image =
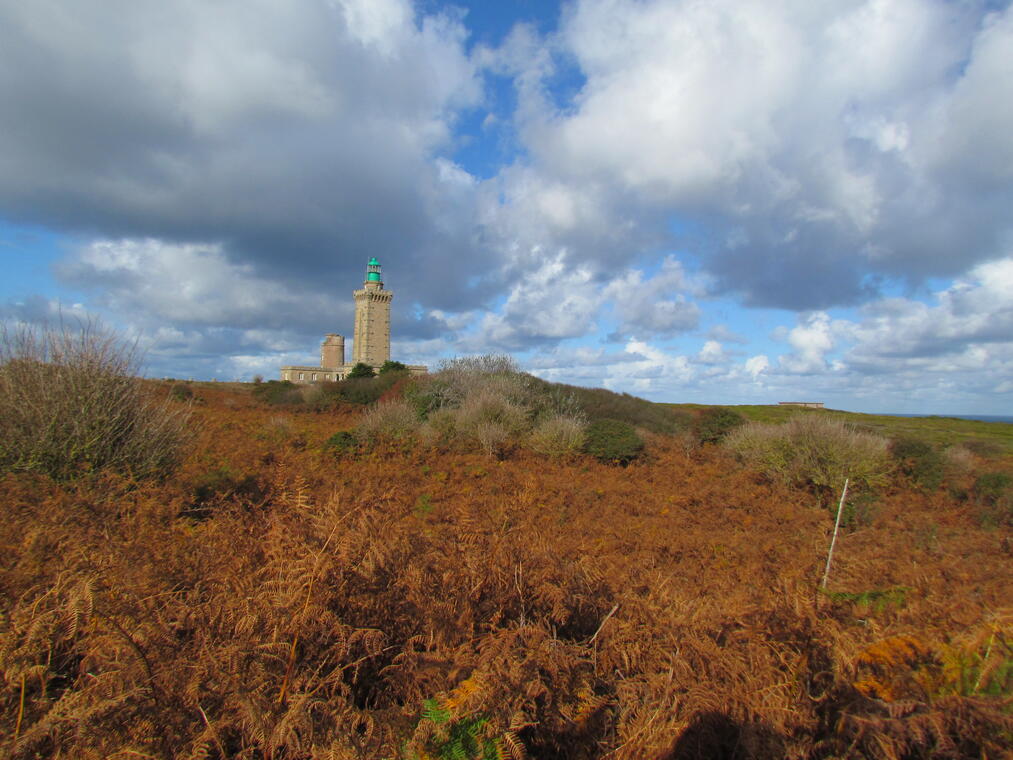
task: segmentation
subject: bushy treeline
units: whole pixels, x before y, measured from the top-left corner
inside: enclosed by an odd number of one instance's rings
[[[87,323],[74,326],[65,324],[46,328],[6,324],[0,327],[0,470],[39,472],[63,481],[107,468],[137,478],[167,475],[178,464],[190,436],[188,407],[172,403],[168,397],[156,398],[137,377],[140,360],[133,346],[95,324]]]

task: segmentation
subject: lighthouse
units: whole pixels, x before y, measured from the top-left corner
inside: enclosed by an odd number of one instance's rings
[[[384,288],[381,265],[374,256],[368,260],[363,288],[353,291],[355,306],[352,358],[351,364],[345,362],[345,337],[336,333],[328,333],[320,348],[320,366],[285,365],[281,367],[281,380],[301,384],[341,381],[345,380],[356,364],[363,363],[378,371],[390,359],[391,343],[390,312],[393,293]],[[412,376],[426,374],[428,370],[425,365],[408,365],[407,369]]]
[[[353,291],[355,310],[352,363],[357,364],[361,362],[372,367],[380,367],[390,359],[390,307],[393,295],[391,291],[384,289],[381,266],[377,258],[373,257],[368,262],[365,280],[362,289]]]

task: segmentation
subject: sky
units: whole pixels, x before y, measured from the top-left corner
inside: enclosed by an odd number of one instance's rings
[[[0,318],[34,324],[96,318],[140,343],[148,376],[211,379],[277,378],[279,365],[315,363],[324,333],[352,334],[353,290],[362,286],[367,259],[376,255],[392,292],[392,359],[436,367],[442,358],[508,352],[528,371],[550,380],[628,392],[656,401],[734,404],[804,400],[859,412],[1013,415],[1013,7],[997,0],[513,0],[457,2],[418,0],[0,0]]]

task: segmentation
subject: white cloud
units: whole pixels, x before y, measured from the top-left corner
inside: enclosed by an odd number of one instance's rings
[[[848,327],[846,334],[854,345],[845,357],[849,363],[872,368],[895,368],[916,364],[924,368],[959,368],[963,365],[987,365],[991,359],[999,359],[1001,352],[1013,347],[1013,257],[978,265],[969,274],[946,289],[935,294],[936,306],[908,299],[892,299],[870,304],[863,309],[863,320]]]
[[[796,308],[819,308],[868,298],[866,275],[870,270],[896,276],[953,275],[996,254],[995,244],[1013,231],[1005,208],[1013,204],[1013,186],[992,184],[987,195],[976,165],[991,167],[993,180],[1007,176],[1013,149],[1013,77],[1009,76],[1013,10],[996,11],[983,22],[979,7],[922,0],[809,3],[761,0],[717,0],[707,3],[672,3],[665,0],[580,0],[564,14],[558,39],[545,43],[573,56],[587,81],[574,100],[559,107],[528,81],[520,88],[519,130],[532,159],[522,175],[527,194],[552,196],[542,214],[560,228],[578,226],[591,219],[596,228],[619,228],[632,219],[637,245],[589,244],[583,255],[622,268],[655,236],[663,236],[670,217],[706,215],[715,234],[734,229],[733,243],[709,253],[707,261],[724,289],[744,293],[750,303]],[[523,75],[543,82],[554,70],[540,57]],[[508,187],[522,176],[516,170],[502,177]]]
[[[704,364],[720,364],[726,362],[729,358],[720,343],[714,340],[707,340],[697,355],[697,360]]]
[[[657,334],[670,335],[692,330],[699,324],[700,308],[686,298],[687,293],[699,293],[699,287],[687,277],[681,264],[671,255],[663,260],[659,273],[647,280],[641,270],[629,270],[612,281],[603,291],[604,298],[611,303],[620,321],[619,332],[644,337]]]
[[[749,358],[744,365],[745,371],[751,375],[754,379],[769,369],[770,365],[770,361],[766,355],[757,355]]]
[[[149,320],[174,324],[248,328],[281,327],[334,308],[333,301],[321,294],[293,292],[270,278],[259,276],[250,264],[229,262],[220,246],[196,244],[173,245],[152,239],[92,241],[60,264],[62,277],[85,288],[100,288],[103,304],[120,313],[146,316]]]

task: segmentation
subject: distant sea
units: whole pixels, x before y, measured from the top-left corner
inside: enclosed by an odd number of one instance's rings
[[[961,419],[988,422],[995,422],[1013,424],[1013,416],[987,415],[969,415],[953,414],[949,415],[941,414],[936,415],[924,414],[892,414],[891,416],[903,417],[920,418],[936,417]]]

